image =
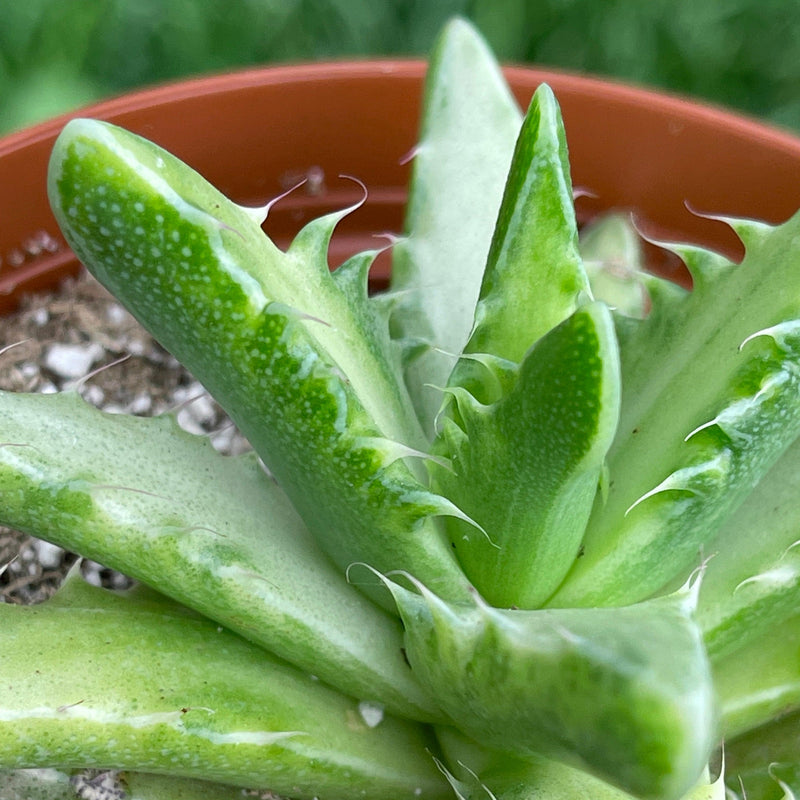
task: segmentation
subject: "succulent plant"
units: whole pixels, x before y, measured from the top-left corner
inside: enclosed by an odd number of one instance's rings
[[[125,130],[94,120],[72,120],[57,139],[49,174],[50,201],[68,242],[84,263],[216,397],[251,442],[254,453],[226,458],[167,418],[148,419],[103,414],[73,395],[0,394],[0,520],[137,577],[140,587],[119,594],[91,587],[73,573],[54,598],[38,607],[0,607],[0,789],[45,797],[123,796],[123,788],[72,770],[123,770],[127,796],[138,798],[230,798],[270,790],[290,797],[608,799],[792,798],[800,789],[800,580],[800,463],[800,218],[776,226],[730,218],[747,251],[742,265],[695,246],[672,245],[694,278],[692,292],[630,265],[628,289],[603,294],[610,277],[595,264],[610,240],[595,233],[579,243],[564,130],[556,98],[543,84],[522,116],[487,48],[466,22],[449,24],[432,55],[403,239],[394,245],[391,290],[371,297],[366,286],[374,252],[358,254],[330,273],[326,248],[343,210],[308,223],[284,253],[261,230],[266,211],[235,205],[171,154]]]

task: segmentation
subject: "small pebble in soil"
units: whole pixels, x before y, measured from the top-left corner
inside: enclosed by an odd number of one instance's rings
[[[86,375],[94,364],[98,363],[105,354],[104,348],[97,343],[79,344],[64,344],[56,343],[47,347],[44,353],[43,366],[60,378],[75,379],[80,378]]]

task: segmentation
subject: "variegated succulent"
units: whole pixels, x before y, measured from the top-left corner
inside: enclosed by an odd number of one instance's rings
[[[103,122],[75,119],[62,132],[51,159],[48,192],[66,239],[85,264],[218,399],[253,445],[253,454],[226,458],[167,419],[104,415],[73,395],[0,394],[0,520],[135,576],[141,587],[117,594],[87,586],[76,576],[41,607],[0,606],[0,789],[56,798],[70,797],[69,771],[84,768],[121,770],[131,798],[231,798],[266,789],[301,799],[496,798],[500,800],[669,800],[793,798],[800,790],[800,406],[800,217],[776,227],[728,219],[747,249],[741,265],[696,247],[674,246],[694,278],[691,292],[630,265],[631,292],[610,298],[599,262],[610,239],[595,232],[579,242],[565,136],[556,98],[543,84],[522,116],[485,44],[466,23],[454,20],[444,32],[431,60],[404,235],[393,249],[393,283],[386,294],[369,296],[366,283],[375,252],[359,254],[330,273],[326,249],[342,211],[308,223],[285,253],[260,228],[266,210],[239,207],[158,146]]]

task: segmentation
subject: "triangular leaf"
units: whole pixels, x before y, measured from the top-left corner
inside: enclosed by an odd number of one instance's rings
[[[712,272],[692,293],[672,297],[668,311],[656,307],[649,318],[628,329],[620,339],[623,393],[618,435],[609,452],[609,489],[605,500],[598,500],[587,528],[585,551],[552,602],[558,605],[589,605],[633,602],[662,588],[666,583],[700,563],[706,547],[722,523],[800,433],[800,280],[800,250],[797,245],[800,216],[767,231],[759,226],[743,262],[736,270]]]
[[[504,611],[477,602],[471,606],[448,604],[417,583],[417,593],[390,583],[406,627],[407,653],[416,674],[429,686],[461,731],[484,744],[524,758],[544,754],[576,764],[638,797],[677,800],[695,786],[708,760],[715,740],[712,678],[699,630],[692,618],[693,598],[685,592],[629,607],[613,608]]]
[[[800,615],[796,612],[780,622],[761,630],[761,635],[713,662],[714,683],[719,697],[721,734],[727,739],[757,728],[775,718],[800,710],[800,664],[796,655],[800,649]]]
[[[475,325],[465,351],[488,353],[517,362],[535,341],[574,312],[580,300],[589,294],[589,283],[580,257],[565,133],[559,107],[549,86],[541,85],[534,94],[518,139],[489,254],[475,315]]]
[[[436,450],[447,457],[452,468],[431,465],[435,486],[479,525],[480,530],[456,519],[449,522],[450,536],[464,570],[487,601],[499,607],[536,608],[556,589],[575,559],[595,496],[604,458],[615,433],[619,407],[619,367],[616,341],[610,313],[603,304],[594,303],[580,310],[537,342],[519,366],[515,383],[491,405],[481,405],[462,390],[455,394],[457,422],[448,423]]]
[[[352,791],[367,796],[415,797],[421,787],[424,796],[444,797],[444,783],[426,753],[426,738],[421,728],[387,717],[375,728],[360,720],[358,702],[337,693],[220,627],[151,592],[118,595],[92,587],[74,575],[53,599],[39,606],[0,605],[0,647],[4,674],[0,689],[0,768],[93,767],[112,764],[121,769],[169,773],[174,776],[229,782],[246,788],[263,786],[285,795],[347,797]]]
[[[371,324],[375,318],[345,290],[323,268],[327,240],[336,215],[311,224],[286,255],[277,250],[251,217],[178,160],[148,141],[104,123],[77,119],[66,126],[55,145],[49,176],[51,203],[68,240],[90,270],[130,308],[157,339],[193,372],[232,417],[281,485],[310,530],[342,570],[361,560],[383,570],[410,569],[436,584],[450,596],[465,596],[466,581],[439,526],[430,518],[425,488],[404,461],[386,465],[380,453],[354,443],[365,438],[389,439],[419,450],[426,445],[410,402],[397,376],[397,362]],[[363,588],[390,607],[390,599],[375,585]]]
[[[422,421],[430,436],[442,396],[427,386],[444,387],[456,357],[468,339],[496,217],[522,116],[488,47],[470,24],[455,19],[446,26],[431,56],[424,98],[424,113],[419,143],[414,152],[414,167],[405,227],[405,236],[393,249],[392,289],[402,295],[393,319],[396,337],[427,340],[433,348],[410,365],[407,373],[409,388]]]

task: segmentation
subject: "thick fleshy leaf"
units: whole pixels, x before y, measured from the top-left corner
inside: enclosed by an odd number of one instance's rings
[[[354,589],[318,548],[280,489],[266,476],[254,457],[226,458],[215,452],[207,439],[184,433],[172,418],[147,419],[100,413],[75,394],[39,395],[0,393],[0,520],[142,580],[351,695],[365,701],[381,702],[401,714],[426,717],[436,708],[413,679],[401,653],[402,637],[399,624]]]
[[[558,762],[541,758],[535,760],[533,765],[519,765],[516,771],[503,768],[499,771],[487,773],[481,783],[492,794],[478,792],[467,797],[467,800],[528,800],[540,797],[544,800],[573,800],[577,798],[591,798],[595,800],[637,800],[634,796],[608,784],[586,773]],[[713,781],[704,777],[680,799],[683,800],[726,800],[724,779],[720,777]]]
[[[62,130],[51,159],[49,177],[50,200],[67,240],[86,265],[218,399],[253,445],[321,545],[342,569],[363,561],[381,570],[410,569],[451,597],[464,597],[467,583],[434,516],[454,511],[446,501],[427,492],[403,458],[424,443],[411,404],[400,383],[387,332],[363,324],[377,319],[365,311],[366,285],[359,305],[350,280],[336,281],[327,270],[326,248],[339,214],[317,219],[301,231],[287,253],[281,253],[262,232],[252,211],[231,203],[185,164],[148,141],[106,123],[75,119]],[[371,591],[388,606],[390,601],[375,583]]]
[[[422,421],[429,435],[433,434],[433,421],[442,401],[441,389],[470,334],[486,260],[522,115],[491,52],[474,28],[460,19],[448,23],[431,56],[425,90],[423,117],[419,143],[414,151],[414,164],[404,234],[393,250],[392,288],[398,298],[392,321],[395,335],[419,351],[407,368],[407,383]]]
[[[763,629],[760,636],[713,662],[714,681],[721,710],[721,731],[727,739],[766,723],[770,720],[800,708],[800,618],[795,607],[795,613],[779,623]]]
[[[580,769],[542,756],[530,756],[523,760],[483,747],[468,739],[452,728],[437,727],[437,737],[446,762],[441,767],[459,800],[575,800],[580,797],[595,800],[636,800],[632,795]],[[712,781],[707,768],[697,784],[680,800],[725,800],[725,782],[722,774]]]
[[[470,579],[491,603],[500,606],[537,607],[557,588],[575,559],[594,497],[604,457],[614,435],[619,403],[618,357],[614,332],[607,310],[598,303],[576,312],[579,302],[588,298],[589,288],[579,253],[565,136],[558,106],[549,87],[541,86],[534,95],[519,135],[484,276],[472,334],[448,381],[451,396],[434,451],[449,458],[448,468],[432,466],[435,486],[481,527],[469,526],[454,518],[449,521],[452,542]]]
[[[3,679],[0,688],[0,768],[69,767],[116,767],[269,789],[300,798],[351,798],[354,793],[380,797],[444,797],[442,781],[430,758],[422,729],[386,717],[372,728],[361,716],[358,702],[340,695],[205,619],[149,591],[117,596],[73,578],[53,599],[39,606],[0,606],[0,647]]]
[[[475,315],[475,325],[465,349],[468,353],[485,353],[518,363],[534,342],[573,313],[589,292],[589,283],[580,257],[565,133],[559,107],[549,86],[541,85],[534,94],[518,139],[489,254]],[[454,376],[450,382],[462,383]]]
[[[608,457],[608,492],[598,500],[587,527],[584,552],[551,602],[554,606],[632,603],[657,591],[676,576],[697,566],[722,523],[767,472],[800,432],[800,252],[798,243],[799,216],[775,228],[740,221],[734,225],[748,247],[742,266],[722,268],[714,257],[713,268],[699,269],[694,291],[684,296],[672,294],[663,305],[655,294],[651,314],[620,337],[623,392],[619,431]],[[707,263],[695,257],[691,264]]]
[[[728,766],[728,783],[736,800],[796,800],[800,795],[800,711],[782,716],[764,725],[726,742],[725,753]]]
[[[714,744],[714,717],[711,678],[700,631],[692,619],[693,596],[683,593],[624,608],[568,609],[524,611],[498,610],[477,602],[471,606],[447,604],[420,585],[417,593],[390,583],[406,628],[407,654],[417,676],[426,683],[461,731],[483,744],[523,757],[543,754],[577,765],[639,797],[676,800],[686,794],[699,779]]]
[[[738,509],[727,519],[708,547],[709,558],[700,592],[697,615],[712,659],[722,658],[779,626],[800,607],[800,507],[797,502],[800,492],[800,443],[795,442],[764,477]]]
[[[535,344],[515,371],[515,380],[492,405],[483,405],[464,389],[451,388],[455,403],[454,419],[446,419],[436,451],[449,458],[446,466],[431,463],[435,488],[456,503],[481,529],[454,518],[448,520],[451,539],[465,572],[489,603],[499,607],[535,608],[542,604],[558,586],[575,559],[594,500],[606,452],[614,436],[619,408],[619,365],[613,322],[605,304],[593,303],[580,309]]]

